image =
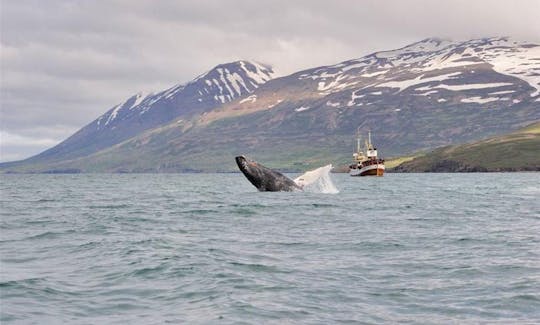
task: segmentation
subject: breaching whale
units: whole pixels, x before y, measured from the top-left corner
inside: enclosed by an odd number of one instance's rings
[[[278,172],[264,166],[244,156],[237,156],[235,159],[239,168],[248,180],[260,191],[300,191],[303,189],[289,178]]]

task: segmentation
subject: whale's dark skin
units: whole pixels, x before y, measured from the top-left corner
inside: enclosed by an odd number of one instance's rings
[[[235,159],[239,168],[248,180],[260,191],[300,191],[303,189],[292,180],[278,172],[268,168],[244,156],[237,156]]]

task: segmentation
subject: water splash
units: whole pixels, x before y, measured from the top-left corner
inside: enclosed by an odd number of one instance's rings
[[[332,168],[331,164],[307,172],[293,180],[295,181],[295,183],[302,187],[307,192],[324,193],[335,194],[340,192],[335,186],[332,181],[330,176],[330,172]]]

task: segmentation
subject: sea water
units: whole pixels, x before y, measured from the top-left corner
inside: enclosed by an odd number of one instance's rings
[[[312,192],[260,193],[240,174],[102,175],[1,175],[0,270],[0,323],[5,324],[153,324],[172,323],[267,324],[302,323],[319,324],[342,323],[390,324],[395,323],[501,323],[540,323],[540,173],[489,173],[485,174],[388,174],[383,177],[352,178],[345,174],[330,175],[339,192],[335,194]]]

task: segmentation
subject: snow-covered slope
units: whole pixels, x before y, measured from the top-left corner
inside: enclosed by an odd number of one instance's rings
[[[187,89],[191,87],[196,88],[198,96],[197,100],[202,101],[207,97],[218,103],[225,103],[251,93],[261,85],[272,79],[274,73],[270,67],[253,62],[241,61],[230,64],[219,65],[209,72],[197,78],[186,86]]]
[[[298,76],[299,79],[310,79],[318,82],[317,92],[322,96],[347,89],[353,90],[349,103],[353,105],[362,89],[388,88],[394,92],[408,91],[421,93],[430,87],[461,90],[485,88],[490,91],[510,84],[493,83],[492,80],[486,80],[485,87],[479,87],[483,82],[474,78],[475,70],[492,70],[500,74],[524,80],[530,88],[530,97],[537,97],[540,93],[540,46],[524,42],[514,41],[508,38],[489,38],[458,42],[430,38],[397,50],[378,52],[359,59],[347,61],[336,65],[308,70]],[[460,89],[451,88],[456,85],[461,85]],[[470,89],[465,86],[471,84]]]
[[[152,119],[143,115],[160,114],[165,114],[165,117],[171,116],[175,117],[195,111],[200,112],[231,101],[237,98],[250,94],[273,77],[274,73],[271,67],[254,62],[246,61],[237,61],[232,63],[222,64],[217,66],[186,84],[179,84],[156,94],[149,94],[139,93],[131,97],[124,102],[117,105],[96,120],[95,125],[96,129],[111,128],[131,118],[135,118],[139,120]]]

